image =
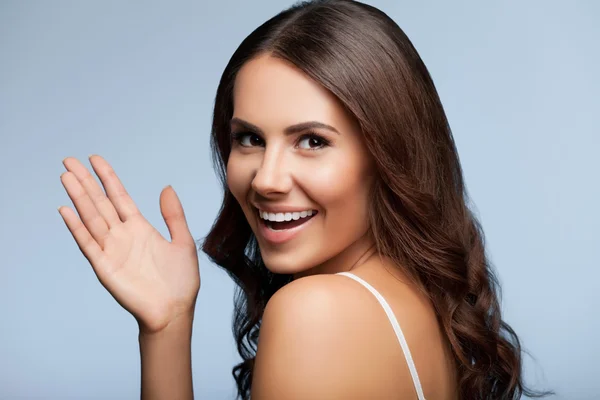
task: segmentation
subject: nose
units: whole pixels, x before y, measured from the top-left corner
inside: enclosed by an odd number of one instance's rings
[[[285,152],[273,147],[265,149],[262,162],[260,166],[256,171],[251,185],[254,191],[258,194],[265,197],[271,197],[283,194],[289,193],[292,187],[292,179],[290,175],[289,166],[287,165]]]

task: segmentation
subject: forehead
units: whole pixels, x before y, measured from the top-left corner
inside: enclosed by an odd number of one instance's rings
[[[240,70],[236,78],[233,92],[234,108],[234,116],[248,121],[266,130],[279,130],[295,123],[311,120],[315,120],[333,125],[340,131],[354,129],[351,117],[336,97],[326,89],[311,79],[300,70],[286,61],[266,55],[262,55],[258,58],[248,61]]]

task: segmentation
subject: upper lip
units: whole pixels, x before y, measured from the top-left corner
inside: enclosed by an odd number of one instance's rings
[[[272,213],[288,213],[305,211],[312,210],[316,210],[311,207],[304,207],[281,205],[273,206],[257,204],[253,203],[253,206],[261,211]]]

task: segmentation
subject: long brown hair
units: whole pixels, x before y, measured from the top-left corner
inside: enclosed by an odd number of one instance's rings
[[[339,0],[301,1],[265,22],[249,35],[236,50],[226,67],[219,84],[215,102],[211,141],[214,163],[224,189],[224,199],[218,216],[201,249],[231,276],[237,285],[233,328],[242,362],[232,369],[240,397],[248,400],[261,319],[266,303],[277,290],[292,280],[291,276],[273,274],[264,266],[256,240],[239,205],[228,189],[226,182],[226,166],[231,148],[229,122],[233,114],[233,86],[238,71],[248,60],[265,53],[287,60],[335,95],[357,120],[364,135],[367,149],[374,159],[378,174],[370,205],[370,225],[379,253],[391,258],[431,300],[440,323],[451,344],[458,372],[460,397],[464,399],[517,399],[523,394],[538,396],[549,394],[529,391],[523,384],[521,350],[517,335],[501,318],[498,282],[485,255],[483,231],[467,205],[468,200],[455,143],[436,89],[427,69],[409,39],[393,20],[376,8],[356,1]]]

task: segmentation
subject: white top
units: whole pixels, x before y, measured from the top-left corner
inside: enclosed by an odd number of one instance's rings
[[[343,275],[351,278],[360,283],[370,291],[377,299],[383,308],[387,316],[391,323],[402,349],[407,362],[417,395],[419,400],[425,400],[422,388],[415,365],[408,346],[401,328],[390,306],[380,293],[368,283],[361,278],[349,272],[340,272],[335,275]]]

